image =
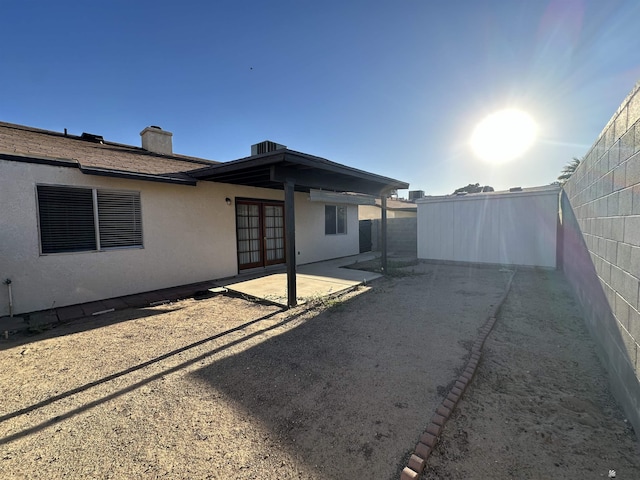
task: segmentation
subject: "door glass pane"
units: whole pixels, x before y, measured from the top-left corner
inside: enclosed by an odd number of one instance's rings
[[[239,203],[236,208],[237,241],[238,257],[239,266],[259,263],[261,262],[260,225],[260,210],[258,205],[252,204],[245,204]]]
[[[282,206],[272,205],[265,205],[264,210],[265,236],[265,243],[266,259],[269,263],[284,259],[284,250],[282,247],[284,243],[284,222],[283,220],[284,210]]]

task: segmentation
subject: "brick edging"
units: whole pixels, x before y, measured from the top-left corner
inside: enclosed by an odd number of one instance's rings
[[[509,293],[516,270],[514,270],[508,281],[504,294],[490,312],[488,318],[480,329],[477,337],[471,348],[471,354],[463,372],[457,379],[446,397],[437,408],[425,430],[421,436],[406,466],[401,472],[400,480],[417,480],[425,468],[427,461],[437,442],[446,422],[450,417],[453,411],[476,372],[481,356],[484,344],[496,321],[497,316]]]

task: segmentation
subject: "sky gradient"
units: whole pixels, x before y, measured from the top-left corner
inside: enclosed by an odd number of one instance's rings
[[[364,1],[102,1],[56,1],[2,0],[2,46],[0,50],[0,121],[77,134],[90,131],[112,141],[140,146],[139,131],[151,124],[172,132],[174,152],[221,161],[249,156],[251,144],[268,139],[297,150],[407,182],[428,195],[451,194],[455,188],[472,183],[493,186],[496,190],[550,184],[572,158],[584,155],[640,76],[640,0],[440,1],[436,0]],[[488,114],[510,106],[527,111],[538,123],[540,136],[526,155],[506,164],[494,167],[475,158],[468,145],[473,127]]]

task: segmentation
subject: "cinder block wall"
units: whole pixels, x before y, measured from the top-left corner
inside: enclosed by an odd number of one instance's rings
[[[381,225],[380,227],[381,221],[378,219],[373,219],[371,223],[371,232],[372,246],[371,251],[380,251],[380,235]]]
[[[403,255],[417,256],[417,218],[396,218],[388,219],[388,236],[387,243],[389,253]]]
[[[387,247],[388,253],[392,255],[411,256],[417,256],[417,217],[410,217],[406,218],[387,218]],[[380,251],[381,243],[380,237],[381,233],[381,220],[377,219],[372,221],[372,250]]]
[[[599,353],[610,374],[612,389],[636,431],[640,430],[640,200],[640,81],[615,113],[564,188],[562,204],[563,269],[584,311],[587,325],[599,347]]]

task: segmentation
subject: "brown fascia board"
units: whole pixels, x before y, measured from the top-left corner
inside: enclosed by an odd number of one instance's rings
[[[39,156],[27,155],[16,153],[8,153],[0,152],[0,159],[11,161],[27,163],[31,163],[55,166],[60,166],[74,168],[79,168],[78,162],[74,160]]]
[[[0,152],[0,159],[4,160],[27,163],[73,168],[77,168],[84,174],[141,180],[195,186],[197,181],[187,176],[182,177],[162,175],[147,174],[141,173],[107,169],[96,167],[83,167],[78,161],[74,160],[44,157],[30,156],[19,154],[9,154]]]
[[[78,165],[80,170],[83,174],[112,177],[155,182],[177,184],[190,186],[194,186],[197,184],[197,180],[186,176],[184,177],[166,175],[154,174],[148,174],[118,170],[107,169],[96,167],[85,167]]]

